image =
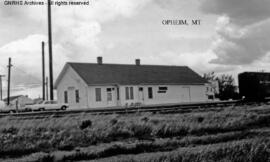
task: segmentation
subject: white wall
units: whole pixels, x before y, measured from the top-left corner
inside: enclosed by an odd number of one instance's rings
[[[71,67],[67,67],[67,70],[60,81],[57,88],[57,98],[59,103],[64,103],[64,91],[67,91],[68,93],[68,102],[70,109],[77,108],[87,108],[88,106],[88,95],[87,91],[88,87],[85,83],[80,77]],[[75,90],[79,89],[79,103],[76,103],[75,100]]]
[[[142,103],[143,105],[160,104],[175,103],[198,102],[202,102],[207,101],[206,91],[206,87],[203,85],[147,85],[142,85],[140,86],[134,85],[119,86],[120,98],[119,102],[117,99],[117,86],[89,86],[88,91],[88,97],[89,108],[108,107],[120,106],[124,106],[133,104],[138,103]],[[125,87],[133,87],[134,98],[127,100],[126,97]],[[97,102],[96,99],[95,88],[101,88],[101,92],[102,100]],[[108,102],[107,99],[107,88],[115,88],[112,92],[112,101]],[[152,87],[153,91],[153,99],[148,99],[148,87]],[[158,93],[159,87],[167,87],[166,93]],[[143,87],[143,97],[140,97],[139,92],[139,87]]]
[[[140,85],[142,86],[134,85],[119,86],[120,98],[119,102],[117,99],[117,86],[90,86],[88,90],[89,95],[88,102],[90,108],[105,107],[124,106],[133,104],[137,103],[141,103],[145,105],[158,104],[176,103],[197,102],[202,102],[207,101],[206,91],[206,87],[203,85],[147,85]],[[126,97],[125,87],[133,87],[134,98],[127,100]],[[114,91],[112,91],[113,98],[111,102],[107,102],[107,95],[106,88],[114,88]],[[101,88],[102,100],[98,102],[96,100],[95,88]],[[148,87],[152,87],[153,93],[153,99],[148,99]],[[158,93],[159,87],[167,87],[166,93]],[[143,87],[143,92],[139,95],[139,87]]]
[[[132,103],[140,102],[145,105],[156,104],[176,103],[193,102],[200,102],[207,101],[207,97],[205,93],[206,89],[204,85],[151,85],[133,86],[134,88],[134,100],[126,100],[125,97],[125,87],[130,87],[131,85],[129,86],[121,86],[121,103],[123,106],[127,103],[129,105]],[[149,99],[148,94],[148,87],[152,87],[153,91],[153,99]],[[140,100],[138,95],[139,91],[139,87],[143,87],[143,100]],[[158,93],[159,87],[167,87],[167,89],[166,93]]]
[[[206,94],[206,86],[204,85],[192,85],[191,87],[190,85],[191,91],[191,102],[197,102],[208,101],[208,96]]]
[[[106,107],[113,107],[117,106],[117,93],[116,86],[89,86],[88,91],[88,100],[89,106],[87,107],[91,108]],[[101,101],[96,101],[95,87],[96,88],[101,88]],[[112,101],[108,101],[107,98],[107,88],[111,88],[115,89],[111,91],[112,95]]]

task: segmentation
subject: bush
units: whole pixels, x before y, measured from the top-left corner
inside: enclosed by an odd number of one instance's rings
[[[164,138],[169,137],[184,136],[188,134],[188,127],[185,126],[172,123],[167,123],[165,124],[164,124],[160,126],[155,130],[154,134],[159,137]]]
[[[46,155],[45,156],[40,158],[40,159],[37,160],[40,162],[51,162],[55,161],[54,156],[52,155],[48,155],[50,154]]]
[[[150,122],[154,125],[156,125],[160,123],[160,120],[156,119],[151,119]]]
[[[144,122],[148,122],[149,120],[149,118],[148,117],[145,117],[141,118],[141,121]]]
[[[110,120],[110,124],[113,125],[117,124],[118,120],[114,118]]]
[[[118,123],[108,129],[104,134],[105,134],[104,136],[108,141],[112,141],[117,140],[124,139],[128,138],[132,136],[131,132],[123,126],[121,122],[118,122]]]
[[[92,126],[92,121],[90,120],[85,120],[84,122],[83,120],[80,126],[80,129],[83,130]]]
[[[50,142],[49,141],[41,140],[42,141],[37,141],[37,147],[39,150],[48,151],[52,148],[52,146]]]
[[[203,122],[204,118],[205,117],[198,117],[197,119],[199,123]]]
[[[11,126],[13,127],[6,128],[2,130],[2,133],[9,134],[7,133],[12,134],[17,134],[19,130],[18,129],[18,128]]]
[[[151,136],[152,130],[151,126],[144,124],[132,124],[129,128],[133,134],[134,137],[141,138],[147,138]]]

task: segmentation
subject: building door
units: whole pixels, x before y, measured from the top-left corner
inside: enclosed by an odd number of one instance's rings
[[[113,92],[114,88],[106,88],[107,98],[107,106],[113,106],[113,100],[114,102],[113,96],[114,98]]]
[[[116,91],[116,101],[117,99],[116,104],[117,106],[121,106],[120,95],[120,90],[119,86],[117,86]]]
[[[68,87],[68,103],[70,107],[75,107],[76,103],[76,101],[75,98],[76,100],[75,95],[75,87]]]
[[[143,87],[139,87],[138,90],[138,102],[142,104],[144,103],[144,91]]]
[[[183,102],[191,102],[190,87],[182,87],[182,91],[181,100]]]

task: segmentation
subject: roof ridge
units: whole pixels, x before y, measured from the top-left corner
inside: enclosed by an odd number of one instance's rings
[[[122,66],[120,65],[127,66],[139,66],[137,67],[144,66],[153,66],[168,67],[184,67],[189,68],[188,66],[184,65],[164,65],[148,64],[142,64],[138,65],[134,64],[125,64],[117,63],[119,64],[115,63],[102,63],[102,65],[117,65]],[[101,66],[99,64],[95,63],[79,62],[67,62],[67,64],[86,64],[93,65],[97,65]]]

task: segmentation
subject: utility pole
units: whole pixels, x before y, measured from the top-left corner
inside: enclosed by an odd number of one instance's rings
[[[1,95],[0,96],[0,100],[4,99],[3,98],[3,94],[2,91],[3,93],[2,88],[2,77],[6,76],[4,75],[0,75],[0,91]]]
[[[48,39],[49,55],[49,72],[50,88],[50,100],[53,100],[54,99],[53,88],[53,65],[52,50],[52,38],[51,23],[51,0],[48,0]]]
[[[46,83],[45,81],[46,89],[46,100],[48,100],[48,77],[46,77]]]
[[[9,58],[8,71],[8,83],[7,96],[7,105],[10,105],[10,81],[11,73],[10,75],[12,65],[11,64],[11,58]]]
[[[45,65],[44,52],[44,48],[45,44],[46,43],[42,42],[42,99],[45,100]]]

